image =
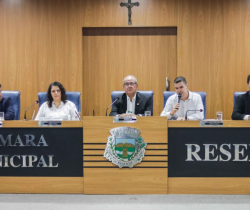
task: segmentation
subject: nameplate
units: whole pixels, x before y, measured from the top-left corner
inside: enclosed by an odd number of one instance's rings
[[[204,121],[200,121],[200,127],[223,127],[223,121],[215,120],[202,120]]]
[[[38,123],[39,127],[61,127],[62,122],[60,121],[39,121]]]
[[[122,117],[117,116],[113,117],[113,122],[116,123],[133,123],[137,122],[137,117],[136,116],[132,116]]]

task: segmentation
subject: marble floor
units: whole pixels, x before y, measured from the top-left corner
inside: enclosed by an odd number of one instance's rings
[[[62,210],[76,210],[80,209],[93,210],[101,210],[105,209],[114,210],[124,209],[129,210],[166,210],[170,209],[179,210],[206,210],[210,209],[215,210],[233,210],[238,209],[245,210],[250,210],[250,195],[77,195],[33,194],[0,194],[0,210],[22,210],[33,209],[38,210],[42,209],[47,210],[57,209]]]

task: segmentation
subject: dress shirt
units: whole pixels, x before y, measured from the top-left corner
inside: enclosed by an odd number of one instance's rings
[[[130,100],[129,96],[127,96],[127,111],[132,112],[134,115],[135,111],[135,106],[136,96],[136,92],[133,98],[132,99],[132,103]]]
[[[64,120],[78,120],[78,118],[75,112],[77,112],[77,110],[75,104],[72,102],[67,100],[66,103],[65,103],[61,101],[61,103],[59,107],[57,108],[54,103],[54,101],[53,100],[52,107],[49,107],[47,102],[44,102],[39,109],[38,113],[35,119],[35,120],[39,120],[41,117],[56,118],[60,118]]]
[[[248,118],[250,115],[244,115],[246,116],[242,119],[244,120],[248,120]]]
[[[169,97],[163,110],[160,116],[167,116],[170,120],[171,116],[173,119],[177,119],[179,117],[185,117],[185,115],[187,110],[198,110],[202,109],[203,110],[202,112],[196,111],[198,112],[193,111],[189,111],[187,114],[188,121],[189,120],[203,120],[204,118],[204,112],[203,104],[201,98],[201,97],[199,94],[189,91],[189,96],[187,100],[183,101],[181,99],[180,104],[180,106],[177,112],[172,116],[170,114],[173,109],[173,107],[178,101],[178,96],[176,93],[173,95]]]

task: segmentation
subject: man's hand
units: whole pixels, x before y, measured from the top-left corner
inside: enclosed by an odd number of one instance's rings
[[[120,115],[118,116],[120,117],[126,117],[128,115],[124,113]]]
[[[248,120],[250,120],[250,116],[249,115]]]
[[[169,113],[172,115],[174,115],[178,110],[180,106],[180,105],[181,104],[177,103],[173,106],[173,110]]]
[[[185,121],[185,117],[178,117],[177,120],[180,121]]]

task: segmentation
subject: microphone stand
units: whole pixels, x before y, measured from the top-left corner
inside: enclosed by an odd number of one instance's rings
[[[187,110],[185,116],[185,120],[187,120],[187,113],[190,111],[197,111],[202,112],[204,110],[201,109],[199,110]]]
[[[106,117],[107,115],[107,110],[118,100],[120,99],[118,98],[117,97],[114,101],[114,103],[113,101],[111,105],[107,107],[106,112]]]
[[[26,118],[26,112],[33,106],[39,102],[37,101],[33,104],[27,109],[26,110],[25,112],[23,121],[28,121]]]

